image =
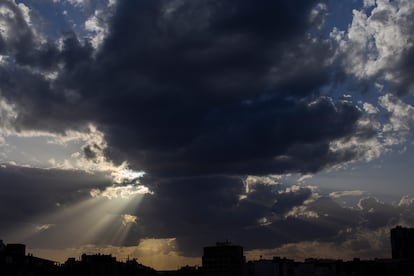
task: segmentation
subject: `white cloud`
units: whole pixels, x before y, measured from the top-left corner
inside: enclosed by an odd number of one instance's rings
[[[33,42],[40,44],[46,42],[46,41],[42,34],[37,30],[36,25],[32,20],[31,15],[31,9],[23,3],[15,3],[15,1],[9,1],[16,7],[12,7],[6,4],[0,3],[0,33],[4,39],[5,46],[12,48],[17,44],[19,44],[21,39],[29,34],[33,38]]]
[[[96,10],[93,15],[92,15],[88,18],[84,24],[86,30],[92,33],[93,33],[92,39],[91,42],[93,46],[95,49],[99,47],[108,33],[108,26],[104,13],[100,10]]]
[[[28,26],[32,26],[32,22],[30,16],[30,11],[29,7],[22,3],[20,3],[17,5],[21,12],[25,21]]]
[[[115,7],[117,3],[117,0],[108,0],[106,7],[99,9],[95,10],[93,14],[92,13],[84,23],[84,28],[89,34],[90,39],[92,44],[95,49],[99,48],[102,44],[105,38],[109,33],[109,21],[115,10]]]
[[[383,202],[379,201],[376,197],[368,196],[370,197],[365,197],[360,199],[357,205],[361,210],[370,212],[374,212],[380,206],[385,206]]]
[[[310,179],[314,176],[310,174],[305,174],[307,175],[302,175],[297,181],[299,182],[297,183],[302,183],[309,179]]]
[[[384,143],[387,145],[395,145],[400,144],[406,141],[410,133],[411,126],[414,121],[414,107],[401,101],[399,98],[390,94],[387,94],[379,98],[379,104],[390,113],[389,123],[384,125],[382,131],[384,138]]]
[[[381,125],[375,116],[370,116],[370,113],[362,116],[357,122],[355,131],[353,136],[341,138],[330,143],[330,150],[334,153],[341,154],[344,152],[351,152],[354,154],[354,158],[345,163],[339,165],[339,167],[345,166],[350,163],[361,160],[367,161],[371,161],[381,156],[386,149],[379,139],[378,135],[374,135],[371,137],[367,137],[364,135],[359,135],[364,133],[367,128],[371,128],[378,133],[381,129]]]
[[[2,6],[0,6],[0,33],[5,40],[7,41],[10,37],[11,34],[9,33],[10,27],[8,23],[10,20],[15,18],[15,15],[13,11],[6,7]]]
[[[98,189],[92,189],[90,192],[91,197],[100,198],[105,197],[109,199],[115,199],[119,198],[124,199],[128,199],[132,197],[137,195],[152,194],[153,192],[147,187],[143,185],[129,185],[125,186],[113,186],[105,188],[106,189],[102,191]]]
[[[386,80],[396,81],[396,78],[393,69],[400,61],[404,53],[413,46],[413,37],[409,34],[412,23],[412,15],[414,11],[414,2],[401,0],[394,1],[384,0],[374,1],[364,1],[364,8],[361,10],[353,10],[353,19],[347,31],[343,32],[336,29],[331,32],[331,37],[338,42],[339,46],[338,54],[344,56],[343,64],[346,72],[355,76],[360,79],[368,79],[380,75]]]
[[[364,0],[364,7],[370,7],[375,6],[376,0]]]
[[[14,161],[17,166],[28,165],[35,167],[46,168],[54,168],[68,170],[80,170],[92,173],[99,172],[106,173],[113,179],[114,183],[121,184],[131,184],[137,183],[137,179],[144,175],[144,171],[137,171],[130,169],[126,161],[119,165],[115,164],[105,156],[105,150],[108,146],[103,133],[97,129],[95,125],[89,124],[83,128],[76,130],[69,129],[63,133],[55,133],[43,131],[17,131],[14,126],[18,115],[15,106],[0,98],[0,144],[9,146],[8,153],[2,158],[4,162]],[[21,147],[14,146],[13,141],[17,139],[28,146],[34,154],[24,153],[24,156],[17,159],[12,159],[18,156],[22,156]],[[44,142],[41,149],[37,151],[35,147],[30,147],[31,143],[35,143],[39,144],[39,140]],[[80,151],[68,153],[68,148],[75,148],[76,146],[80,147]],[[21,163],[26,162],[34,159],[34,163]]]
[[[412,197],[407,196],[403,196],[400,200],[398,204],[398,206],[403,207],[409,207],[414,205],[414,198]]]
[[[249,185],[262,184],[271,185],[275,185],[279,184],[278,180],[279,180],[283,177],[280,175],[275,175],[261,176],[257,176],[249,175],[245,180],[245,182]]]
[[[378,106],[368,103],[360,103],[364,112],[357,122],[354,135],[336,140],[330,143],[330,150],[334,153],[353,152],[354,158],[345,163],[339,165],[335,167],[343,167],[350,163],[362,160],[368,162],[378,158],[383,154],[394,150],[396,146],[400,146],[407,142],[412,132],[411,130],[414,120],[414,107],[404,102],[399,98],[391,93],[388,93],[378,98]],[[371,136],[364,135],[370,128]],[[387,116],[383,116],[384,111],[388,113]],[[385,121],[378,119],[385,118]]]
[[[119,0],[108,0],[108,5],[107,3],[108,7],[112,7],[116,5],[118,1]]]
[[[285,216],[285,218],[291,217],[300,218],[300,217],[305,218],[319,218],[319,214],[317,212],[307,209],[309,208],[305,205],[301,205],[303,206],[296,206],[291,209]]]
[[[364,103],[363,106],[364,111],[368,113],[369,114],[377,114],[379,112],[378,108],[369,103]]]
[[[281,175],[274,175],[262,176],[258,176],[248,175],[244,180],[245,187],[246,193],[249,193],[254,185],[260,184],[271,185],[276,185],[280,184],[279,181],[282,177]]]
[[[89,4],[90,0],[68,0],[66,1],[73,5],[77,7],[84,7]]]
[[[13,128],[13,123],[17,118],[18,114],[15,107],[16,106],[11,103],[10,103],[5,99],[0,97],[0,133],[5,130],[9,130]]]

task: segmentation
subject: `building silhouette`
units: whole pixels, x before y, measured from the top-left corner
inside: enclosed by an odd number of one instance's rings
[[[414,260],[414,228],[408,228],[400,226],[391,229],[391,236],[392,258],[395,259],[409,259]]]
[[[54,261],[44,259],[36,257],[30,254],[26,256],[26,246],[23,244],[4,244],[2,240],[0,240],[0,276],[23,276],[27,275],[34,276],[47,276],[58,275],[58,267]]]
[[[202,267],[203,275],[210,276],[210,275],[221,276],[240,276],[245,275],[246,266],[245,257],[243,254],[243,247],[238,245],[234,245],[229,242],[222,242],[224,243],[217,242],[215,246],[204,247],[202,259]]]
[[[296,264],[293,260],[285,258],[277,257],[273,257],[273,259],[264,259],[260,258],[260,260],[252,260],[247,263],[247,276],[285,276],[295,275],[294,272]]]
[[[128,260],[125,262],[120,262],[116,260],[116,258],[111,255],[101,254],[94,254],[92,255],[82,254],[81,259],[77,260],[74,258],[69,258],[60,268],[60,275],[65,276],[71,276],[75,275],[80,276],[153,276],[157,275],[155,270],[138,263],[136,259]]]

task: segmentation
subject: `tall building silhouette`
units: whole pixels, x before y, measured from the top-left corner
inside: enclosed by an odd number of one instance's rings
[[[394,259],[414,259],[414,228],[408,228],[400,226],[391,229],[391,236],[392,258]]]
[[[236,245],[234,245],[228,242],[221,243],[217,242],[215,246],[204,247],[202,259],[202,265],[203,275],[210,276],[208,275],[223,276],[240,276],[245,275],[245,257],[243,254],[243,247]]]

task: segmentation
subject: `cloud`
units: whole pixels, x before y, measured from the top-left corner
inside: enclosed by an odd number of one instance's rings
[[[404,102],[395,96],[391,94],[387,94],[379,98],[380,105],[389,112],[389,123],[384,125],[382,131],[386,145],[393,145],[400,144],[406,141],[411,134],[411,126],[414,120],[414,107]]]
[[[365,192],[367,191],[356,190],[353,190],[349,191],[338,191],[332,192],[328,195],[333,198],[337,198],[351,196],[361,196],[367,193]]]
[[[367,102],[360,108],[349,98],[338,99],[321,95],[333,78],[331,74],[335,52],[329,40],[309,36],[316,26],[310,21],[317,15],[322,21],[327,6],[318,1],[308,2],[274,3],[268,0],[257,6],[248,1],[232,1],[216,5],[205,0],[197,4],[185,1],[166,3],[160,0],[151,3],[119,3],[108,10],[98,9],[85,23],[86,29],[95,34],[95,42],[81,41],[75,33],[67,33],[60,39],[60,44],[32,42],[37,52],[33,52],[30,59],[15,59],[13,72],[10,66],[4,67],[4,78],[15,85],[3,85],[3,98],[12,104],[18,115],[13,126],[22,131],[30,130],[53,132],[77,131],[89,123],[95,125],[105,136],[105,148],[100,157],[120,164],[126,159],[132,169],[145,171],[160,176],[185,176],[222,174],[255,175],[298,173],[309,174],[359,160],[372,161],[388,149],[379,135],[382,126],[378,120],[378,108]],[[350,38],[338,37],[342,61],[347,61],[347,49],[355,49],[353,38],[358,37],[351,26],[347,33]],[[82,153],[91,160],[96,160],[95,146],[85,145]],[[392,8],[382,3],[372,13]],[[276,16],[279,12],[286,14],[294,10],[296,14],[292,17]],[[23,92],[29,84],[36,93],[28,95]],[[40,64],[37,60],[50,60],[49,64]],[[55,76],[49,79],[46,71]],[[268,24],[274,24],[271,33]],[[44,75],[35,74],[39,69]]]
[[[69,0],[67,1],[73,5],[77,6],[81,6],[85,5],[90,1],[88,0]]]
[[[0,175],[5,184],[0,195],[4,200],[0,202],[2,220],[1,225],[5,239],[18,239],[38,249],[56,247],[64,248],[94,243],[98,249],[105,245],[124,246],[137,244],[142,238],[158,240],[174,240],[174,246],[162,254],[183,258],[199,256],[201,248],[218,240],[229,239],[244,246],[246,250],[267,250],[296,247],[312,243],[328,246],[335,254],[334,245],[341,247],[351,256],[352,249],[363,257],[383,256],[376,253],[386,250],[385,231],[398,224],[414,225],[413,209],[414,205],[409,197],[403,197],[398,205],[387,204],[371,197],[360,198],[359,206],[343,206],[333,200],[339,196],[351,195],[355,197],[363,194],[353,191],[325,195],[313,187],[300,186],[270,185],[257,182],[246,192],[245,183],[238,177],[222,178],[222,176],[169,179],[151,179],[145,175],[141,181],[151,183],[151,193],[141,193],[137,187],[110,187],[110,181],[103,176],[86,174],[78,171],[45,170],[11,167],[0,169]],[[382,238],[376,241],[378,237],[368,236],[368,233],[382,233]],[[97,192],[96,197],[90,197],[91,190]],[[372,244],[370,251],[363,245]],[[65,240],[60,238],[65,233]]]
[[[126,199],[131,197],[137,195],[151,194],[152,193],[149,189],[149,188],[143,185],[129,185],[125,186],[118,186],[106,187],[105,190],[101,191],[98,189],[92,189],[89,194],[93,197],[105,197],[109,199],[118,198],[122,198]]]
[[[128,224],[133,223],[131,224],[136,224],[138,219],[137,217],[129,214],[123,214],[122,217],[122,223],[125,227]]]
[[[90,39],[93,46],[96,51],[100,47],[109,33],[109,23],[110,19],[113,15],[116,3],[116,0],[110,0],[106,6],[102,8],[95,10],[92,15],[90,15],[87,19],[84,24],[85,31],[87,31],[91,33]]]
[[[360,10],[353,10],[353,19],[346,32],[342,32],[336,29],[333,31],[332,36],[337,38],[339,46],[339,54],[343,56],[342,60],[345,71],[359,79],[367,79],[382,82],[387,81],[394,85],[398,94],[411,94],[413,88],[411,79],[412,73],[412,64],[413,40],[412,23],[411,18],[414,11],[414,6],[412,2],[408,1],[387,1],[375,1],[365,2],[364,7]]]
[[[41,225],[38,225],[35,227],[36,231],[40,232],[41,231],[45,231],[49,229],[55,225],[53,224],[45,224]]]
[[[48,168],[68,170],[80,170],[91,173],[100,172],[108,174],[113,180],[114,184],[127,184],[136,183],[138,179],[144,175],[144,171],[137,171],[130,169],[128,164],[125,160],[119,165],[115,164],[105,156],[105,152],[107,145],[104,134],[91,124],[79,130],[67,130],[62,133],[56,133],[44,131],[19,131],[15,129],[14,123],[18,115],[12,106],[1,100],[0,105],[0,112],[5,114],[2,119],[0,130],[6,154],[0,159],[7,160],[13,160],[15,164],[32,166],[46,169]],[[54,148],[54,151],[45,153],[41,148],[39,150],[31,149],[29,154],[24,152],[24,147],[15,145],[19,139],[24,141],[32,148],[38,147]],[[34,142],[30,142],[40,138],[44,143]],[[19,156],[23,154],[23,158]]]
[[[398,206],[412,206],[414,203],[414,198],[412,198],[408,196],[403,196],[398,204]]]
[[[386,145],[383,143],[381,135],[381,128],[382,126],[378,118],[375,113],[368,112],[361,115],[354,126],[354,132],[346,137],[342,137],[330,143],[330,150],[339,155],[350,155],[353,157],[348,160],[343,162],[335,167],[343,167],[352,162],[363,160],[368,162],[378,158],[387,150]]]
[[[399,219],[400,210],[397,208],[384,203],[373,197],[368,197],[360,200],[358,205],[363,212],[366,219],[364,225],[369,228],[374,229],[391,225],[398,223]]]
[[[307,32],[312,29],[311,14],[322,9],[318,1],[275,3],[269,0],[255,6],[249,1],[231,1],[217,5],[207,1],[196,3],[186,1],[168,4],[162,1],[141,3],[127,2],[116,5],[112,17],[107,17],[108,32],[100,30],[97,17],[91,17],[87,28],[101,36],[98,51],[87,41],[80,41],[75,33],[66,33],[59,44],[30,42],[36,51],[30,51],[30,58],[16,59],[12,66],[3,67],[2,96],[15,106],[18,117],[14,123],[17,129],[56,132],[65,132],[68,128],[76,130],[91,122],[104,132],[109,146],[104,154],[119,163],[126,159],[133,169],[143,170],[159,176],[183,176],[217,174],[277,174],[291,172],[310,173],[360,157],[354,151],[344,147],[339,151],[332,151],[329,143],[352,135],[361,113],[351,102],[337,101],[330,97],[320,95],[320,90],[330,79],[329,67],[334,53],[328,41],[309,37]],[[84,153],[91,158],[95,157],[94,147],[85,146]],[[53,79],[37,72],[54,72]],[[319,157],[317,163],[313,157],[316,153]],[[24,93],[30,87],[33,93]]]
[[[372,259],[373,257],[382,258],[390,258],[390,253],[391,251],[389,239],[389,228],[382,228],[375,231],[369,232],[361,231],[357,231],[350,233],[350,237],[346,240],[339,243],[335,242],[317,241],[310,241],[285,244],[277,248],[262,250],[250,250],[244,253],[248,257],[246,258],[256,259],[260,256],[271,259],[274,256],[282,256],[293,259],[297,261],[305,260],[311,256],[314,258],[352,260],[355,258],[366,259]]]

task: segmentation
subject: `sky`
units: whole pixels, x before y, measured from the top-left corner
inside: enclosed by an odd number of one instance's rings
[[[322,1],[278,0],[108,0],[0,0],[0,239],[7,243],[24,243],[34,255],[62,262],[85,253],[111,253],[120,260],[132,258],[157,269],[175,269],[183,265],[200,265],[203,247],[227,240],[243,246],[248,259],[284,256],[300,260],[308,257],[335,258],[387,258],[391,257],[389,231],[395,225],[414,226],[413,145],[414,101],[414,2],[407,0]]]

